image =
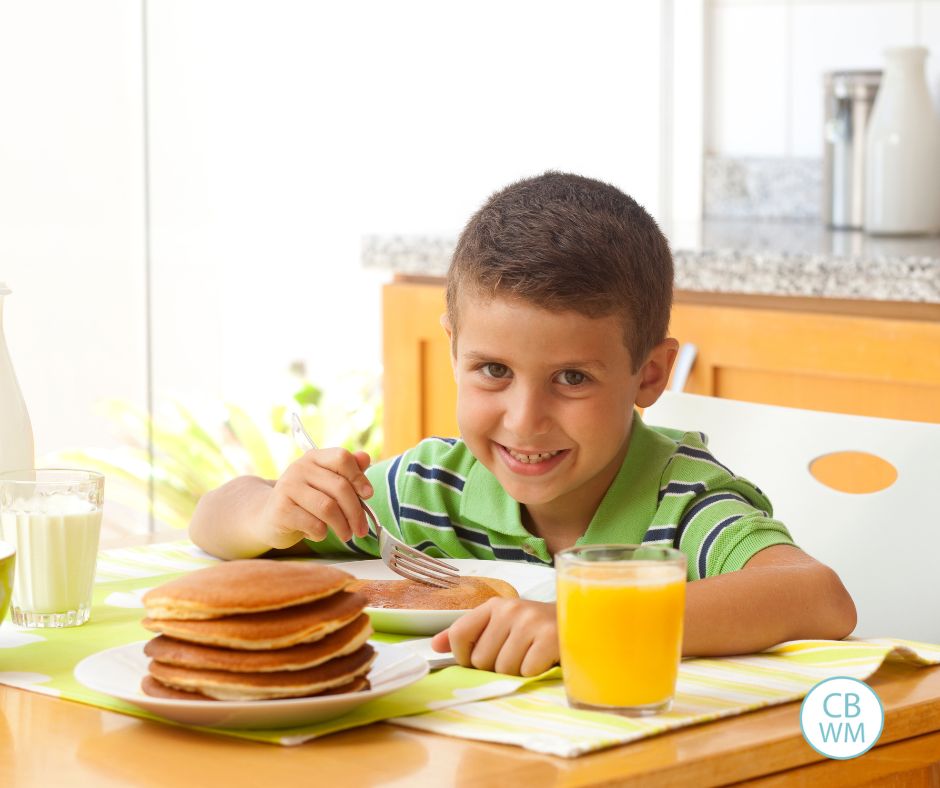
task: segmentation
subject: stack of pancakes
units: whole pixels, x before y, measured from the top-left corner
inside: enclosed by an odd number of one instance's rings
[[[518,593],[514,587],[505,581],[495,578],[461,576],[454,587],[442,588],[411,580],[355,580],[348,586],[348,590],[364,595],[370,607],[419,610],[467,610],[478,606],[491,598],[518,598]]]
[[[174,699],[243,701],[342,693],[368,689],[366,676],[376,655],[367,640],[373,631],[364,610],[367,598],[344,590],[354,578],[337,568],[305,562],[253,559],[221,563],[191,573],[147,591],[142,600],[148,612],[142,626],[161,635],[148,642],[143,651],[152,659],[141,689],[148,695]]]

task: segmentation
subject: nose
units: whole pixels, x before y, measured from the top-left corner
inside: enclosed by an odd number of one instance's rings
[[[546,433],[550,430],[552,422],[551,408],[548,395],[538,387],[517,383],[506,392],[505,410],[503,416],[503,426],[523,444],[527,438],[537,437]]]

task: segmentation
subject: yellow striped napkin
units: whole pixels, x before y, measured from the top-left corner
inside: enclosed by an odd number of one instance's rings
[[[759,654],[730,657],[684,659],[680,667],[676,697],[670,712],[644,718],[630,718],[568,708],[559,671],[546,675],[549,680],[528,684],[509,696],[451,706],[422,714],[386,720],[399,725],[447,735],[515,745],[535,751],[569,758],[701,722],[705,722],[803,698],[818,681],[833,676],[847,676],[863,680],[873,674],[887,658],[924,666],[940,664],[940,646],[887,638],[879,639],[832,641],[804,640],[786,642]]]

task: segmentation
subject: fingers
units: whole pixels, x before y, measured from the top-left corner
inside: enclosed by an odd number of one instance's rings
[[[305,509],[297,505],[295,501],[275,486],[264,509],[261,526],[265,529],[267,535],[264,541],[274,548],[281,549],[296,544],[302,537],[317,541],[321,541],[326,537],[328,530],[327,524]]]
[[[315,467],[327,469],[348,482],[359,496],[366,497],[372,494],[372,487],[363,472],[370,462],[369,455],[364,452],[358,452],[354,454],[342,448],[331,448],[307,452],[301,460],[310,461]]]
[[[513,675],[527,675],[522,672],[522,666],[528,655],[534,642],[534,637],[532,633],[523,631],[515,628],[508,636],[505,641],[496,653],[492,670],[498,673]]]
[[[449,641],[451,650],[457,663],[465,667],[472,667],[471,656],[474,647],[478,639],[489,623],[493,599],[471,610],[463,615],[446,631]]]
[[[519,647],[519,641],[524,637],[518,629],[515,633],[515,637],[511,637],[513,630],[513,623],[508,615],[495,615],[491,612],[486,626],[478,636],[472,647],[470,655],[470,664],[476,668],[486,670],[495,670],[499,658],[505,666],[511,668],[515,662],[517,666],[521,664],[524,653],[520,655],[508,653],[510,647]],[[494,607],[496,600],[489,600],[486,604]]]
[[[296,505],[325,523],[343,541],[348,541],[353,535],[362,536],[367,532],[365,517],[359,498],[346,480],[334,473],[319,466],[313,466],[297,482],[285,488],[285,493]]]
[[[334,490],[326,491],[305,485],[294,486],[285,492],[294,505],[294,518],[303,520],[305,513],[307,521],[313,524],[315,531],[319,530],[316,524],[321,523],[334,532],[341,541],[349,541],[354,533],[361,536],[364,532],[364,514],[356,496],[350,495],[330,479],[318,484]],[[318,541],[326,537],[326,527],[321,535]]]
[[[360,470],[365,471],[371,464],[371,459],[369,454],[363,451],[358,451],[353,453],[353,456],[356,460]],[[368,485],[368,480],[365,481]]]
[[[304,539],[309,539],[313,541],[322,541],[326,533],[326,527],[323,526],[322,536],[315,536],[311,533],[298,529],[284,529],[277,532],[262,541],[269,547],[280,550],[290,548],[297,544]]]
[[[431,645],[434,650],[443,651],[448,643],[456,661],[463,666],[514,675],[531,676],[545,671],[558,662],[559,654],[555,605],[522,600],[492,599],[463,616],[448,629],[434,637]]]
[[[550,633],[547,627],[536,634],[526,653],[525,657],[519,670],[519,674],[523,676],[532,676],[540,674],[558,664],[560,659],[557,625],[552,627]]]
[[[433,651],[443,653],[451,650],[449,639],[449,630],[445,630],[438,633],[431,639],[430,645]]]
[[[372,495],[373,491],[362,471],[369,463],[369,456],[362,451],[354,455],[343,449],[310,450],[288,468],[275,485],[268,513],[277,532],[294,531],[316,541],[324,539],[329,528],[344,542],[355,536],[365,536],[368,532],[368,524],[358,496],[365,494]]]

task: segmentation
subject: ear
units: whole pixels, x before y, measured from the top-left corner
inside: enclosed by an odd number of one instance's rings
[[[448,315],[446,311],[441,314],[439,320],[440,324],[444,330],[447,335],[448,339],[452,345],[453,339],[453,335],[451,323]]]
[[[453,335],[453,328],[447,312],[441,314],[439,321],[447,336],[451,351],[450,354],[450,359],[455,380],[456,380],[456,357],[455,353],[456,349],[454,344]]]
[[[679,344],[676,339],[668,337],[650,351],[649,355],[638,373],[639,379],[639,386],[636,397],[636,405],[642,408],[648,407],[655,403],[665,389],[678,352]]]

